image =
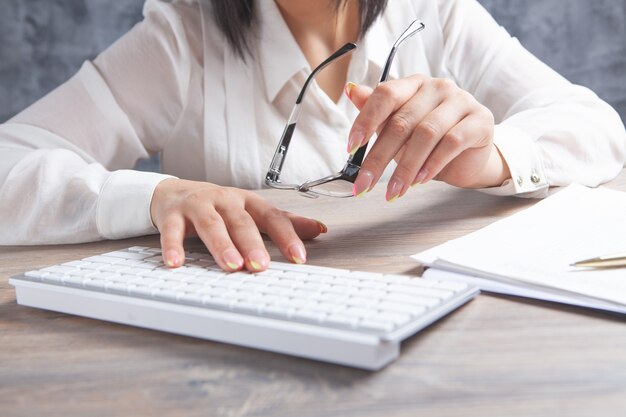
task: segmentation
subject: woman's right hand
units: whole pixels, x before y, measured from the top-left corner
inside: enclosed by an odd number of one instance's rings
[[[154,192],[150,209],[153,222],[161,234],[161,245],[164,261],[170,267],[178,267],[184,263],[183,239],[188,236],[199,236],[220,267],[226,271],[236,271],[244,268],[253,271],[261,271],[267,268],[270,258],[260,233],[266,233],[276,244],[284,256],[292,262],[303,264],[306,260],[306,251],[302,241],[316,237],[327,230],[325,225],[315,220],[302,217],[277,209],[255,193],[237,188],[223,187],[208,183],[176,179],[167,179],[158,184]]]

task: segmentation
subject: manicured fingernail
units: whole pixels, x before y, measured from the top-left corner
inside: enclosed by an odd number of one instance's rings
[[[165,254],[165,263],[168,267],[173,268],[180,266],[180,258],[178,252],[174,250],[168,250]]]
[[[289,249],[289,253],[293,262],[297,264],[302,264],[306,262],[306,253],[303,245],[299,244],[293,244]]]
[[[348,144],[347,150],[350,155],[354,155],[358,150],[363,142],[365,138],[365,136],[363,132],[359,131],[355,131],[350,134]]]
[[[322,222],[318,220],[315,220],[318,224],[319,225],[320,233],[327,233],[328,229],[326,225]]]
[[[356,180],[353,187],[353,195],[357,197],[361,197],[368,192],[372,184],[374,179],[374,175],[370,172],[365,170],[360,170]]]
[[[351,100],[352,100],[351,93],[352,95],[352,90],[355,86],[356,88],[356,84],[352,82],[347,82],[344,87],[344,91],[347,97]]]
[[[229,249],[223,253],[223,257],[224,261],[228,267],[232,270],[240,270],[243,265],[243,259],[239,253],[233,249]]]
[[[260,250],[252,250],[248,255],[249,260],[249,264],[252,269],[253,270],[257,271],[267,268],[268,261],[264,253]]]
[[[400,196],[404,187],[403,183],[395,179],[391,179],[388,185],[386,196],[386,200],[389,202],[393,202],[397,200]]]
[[[426,177],[427,177],[428,173],[429,172],[424,169],[420,170],[415,180],[414,186],[416,184],[422,184]]]

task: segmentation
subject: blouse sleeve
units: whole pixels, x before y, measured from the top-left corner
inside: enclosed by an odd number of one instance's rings
[[[617,112],[587,88],[572,84],[528,52],[498,24],[476,0],[438,0],[444,40],[445,67],[460,86],[471,93],[494,113],[496,124],[494,142],[510,167],[512,178],[500,186],[482,190],[491,194],[537,197],[545,196],[549,186],[563,186],[574,182],[593,187],[612,179],[623,169],[626,158],[626,132]]]
[[[131,170],[137,160],[160,150],[171,134],[185,106],[192,54],[181,15],[173,5],[158,1],[148,1],[144,11],[144,20],[92,62],[86,62],[73,78],[0,127],[0,244],[7,245],[81,242],[102,239],[115,239],[156,232],[150,217],[150,203],[156,184],[170,176]]]

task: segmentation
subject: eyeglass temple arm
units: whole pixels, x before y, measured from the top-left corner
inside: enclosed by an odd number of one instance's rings
[[[266,183],[271,182],[278,182],[283,165],[296,125],[301,110],[300,105],[306,93],[311,82],[314,80],[318,73],[331,63],[345,54],[354,50],[357,46],[353,43],[347,43],[339,49],[314,69],[308,77],[303,86],[297,99],[287,124],[284,130],[274,155],[268,172],[266,176]]]
[[[380,79],[379,84],[384,82],[387,80],[394,57],[398,48],[403,42],[417,33],[425,29],[425,24],[418,20],[414,20],[400,36],[395,42],[385,63]],[[369,142],[359,148],[355,154],[350,158],[348,162],[359,167],[362,164],[367,148]]]

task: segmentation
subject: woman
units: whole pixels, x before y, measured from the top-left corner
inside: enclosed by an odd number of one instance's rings
[[[0,244],[40,244],[123,238],[159,231],[165,263],[175,268],[184,262],[183,236],[197,233],[223,270],[264,270],[270,260],[259,233],[267,233],[287,258],[297,263],[307,260],[303,241],[327,231],[322,223],[278,210],[247,189],[260,188],[286,120],[309,72],[348,41],[360,44],[355,52],[327,67],[308,90],[281,179],[299,183],[328,175],[341,167],[347,155],[377,135],[354,184],[354,195],[364,195],[382,178],[388,179],[386,199],[392,201],[404,195],[410,186],[437,179],[453,185],[501,195],[544,196],[549,186],[578,182],[593,186],[613,178],[622,169],[626,155],[626,134],[617,114],[589,90],[571,84],[533,57],[492,20],[475,0],[329,0],[325,3],[305,0],[194,0],[167,2],[147,0],[144,21],[58,89],[0,127]],[[397,53],[388,81],[376,86],[391,44],[413,19],[424,21],[426,29],[406,42]],[[167,175],[130,171],[136,160],[161,151],[162,169]]]

